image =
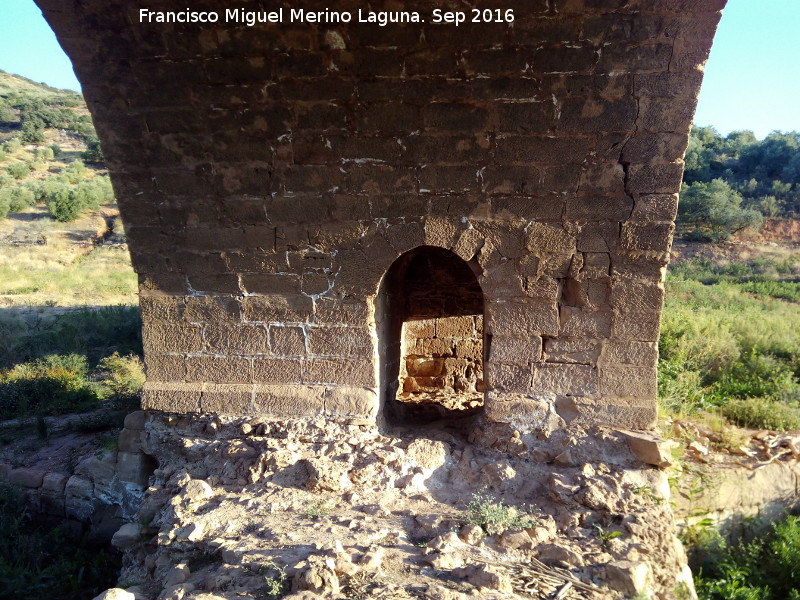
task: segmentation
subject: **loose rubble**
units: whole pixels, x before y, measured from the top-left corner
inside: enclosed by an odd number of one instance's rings
[[[120,580],[135,583],[136,598],[151,600],[183,599],[286,598],[493,598],[622,599],[641,592],[654,599],[674,598],[681,588],[691,598],[694,594],[683,550],[675,535],[664,471],[642,463],[628,448],[628,433],[595,427],[521,433],[478,421],[463,420],[382,431],[373,426],[316,420],[271,420],[151,414],[141,448],[160,460],[141,504],[139,523],[123,525],[113,542],[126,556]]]

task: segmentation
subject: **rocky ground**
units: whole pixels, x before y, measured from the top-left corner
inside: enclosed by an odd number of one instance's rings
[[[111,542],[126,553],[121,581],[136,598],[158,599],[311,598],[535,598],[586,599],[694,597],[683,550],[675,535],[666,475],[658,468],[645,465],[629,450],[628,437],[618,430],[569,428],[523,435],[471,420],[381,431],[363,422],[235,420],[212,416],[150,417],[141,436],[143,450],[159,459],[137,521],[125,524]],[[131,598],[118,590],[105,595]]]

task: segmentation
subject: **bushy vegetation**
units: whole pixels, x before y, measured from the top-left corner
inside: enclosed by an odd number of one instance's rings
[[[99,362],[95,371],[91,374],[86,356],[77,354],[49,355],[29,362],[18,364],[0,375],[0,415],[4,418],[66,414],[86,411],[100,407],[107,399],[123,404],[137,397],[144,383],[144,370],[140,358],[135,355],[123,356],[115,353]]]
[[[120,559],[99,548],[92,547],[85,537],[77,539],[68,537],[60,528],[45,527],[34,523],[24,509],[24,504],[17,490],[8,484],[0,483],[0,578],[0,599],[24,598],[32,600],[80,600],[93,597],[114,583],[120,567]]]
[[[710,552],[710,556],[694,579],[700,600],[800,600],[800,516],[790,516],[774,524],[768,533],[750,542],[741,542],[730,545],[720,540],[719,545]]]
[[[501,534],[508,529],[525,529],[537,526],[537,520],[513,507],[506,506],[502,501],[498,501],[484,490],[473,495],[466,508],[465,523],[480,526],[487,535]]]
[[[800,259],[791,259],[716,266],[704,261],[691,261],[672,266],[667,281],[667,291],[660,338],[659,391],[663,407],[672,412],[685,413],[717,407],[727,419],[742,426],[787,429],[800,428],[800,311],[797,303],[798,283],[795,279],[781,280],[782,276],[795,277],[800,267]]]
[[[19,363],[34,361],[50,354],[78,354],[86,357],[89,364],[97,364],[103,358],[116,352],[122,355],[142,355],[141,324],[138,306],[110,306],[97,309],[83,309],[48,315],[24,313],[7,310],[0,320],[0,337],[6,342],[0,349],[0,368],[8,369]]]
[[[0,85],[0,119],[14,136],[0,144],[0,188],[5,190],[0,197],[0,219],[38,203],[45,203],[51,218],[63,222],[73,221],[87,210],[95,210],[104,204],[113,202],[114,194],[108,177],[96,173],[104,166],[102,150],[95,132],[80,95],[50,88],[1,73],[5,81],[14,81],[18,90],[9,85]],[[52,129],[66,130],[83,139],[86,149],[78,160],[73,153],[67,158],[57,144],[47,144],[48,132]],[[93,163],[93,168],[88,168],[84,162]]]
[[[787,217],[800,217],[800,132],[785,133],[774,132],[759,142],[751,131],[737,131],[723,137],[713,127],[693,127],[685,159],[686,166],[678,218],[679,232],[691,239],[706,241],[719,241],[746,227],[758,226],[763,218]]]

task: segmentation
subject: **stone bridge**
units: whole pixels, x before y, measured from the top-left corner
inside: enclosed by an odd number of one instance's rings
[[[213,0],[36,0],[74,64],[104,148],[139,279],[147,376],[144,408],[171,411],[391,420],[413,394],[469,395],[469,406],[491,421],[529,427],[575,420],[646,429],[656,418],[656,362],[663,287],[688,136],[705,63],[725,0],[415,0],[371,3],[373,18],[423,22],[360,23],[368,3],[338,0],[335,15],[319,0],[292,3],[244,0],[226,7]]]

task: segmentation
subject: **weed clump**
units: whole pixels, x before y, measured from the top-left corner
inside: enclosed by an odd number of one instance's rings
[[[519,512],[516,508],[507,506],[502,501],[498,501],[483,489],[473,495],[466,508],[466,523],[480,526],[487,535],[501,534],[508,529],[525,529],[537,526],[539,521],[525,513]]]
[[[732,422],[743,427],[778,430],[791,430],[800,429],[800,411],[795,407],[774,401],[748,398],[749,399],[732,399],[722,409],[723,415]]]
[[[790,516],[772,525],[772,530],[750,542],[741,542],[731,545],[721,542],[715,555],[705,563],[694,579],[700,600],[799,600],[800,594],[800,516]]]

